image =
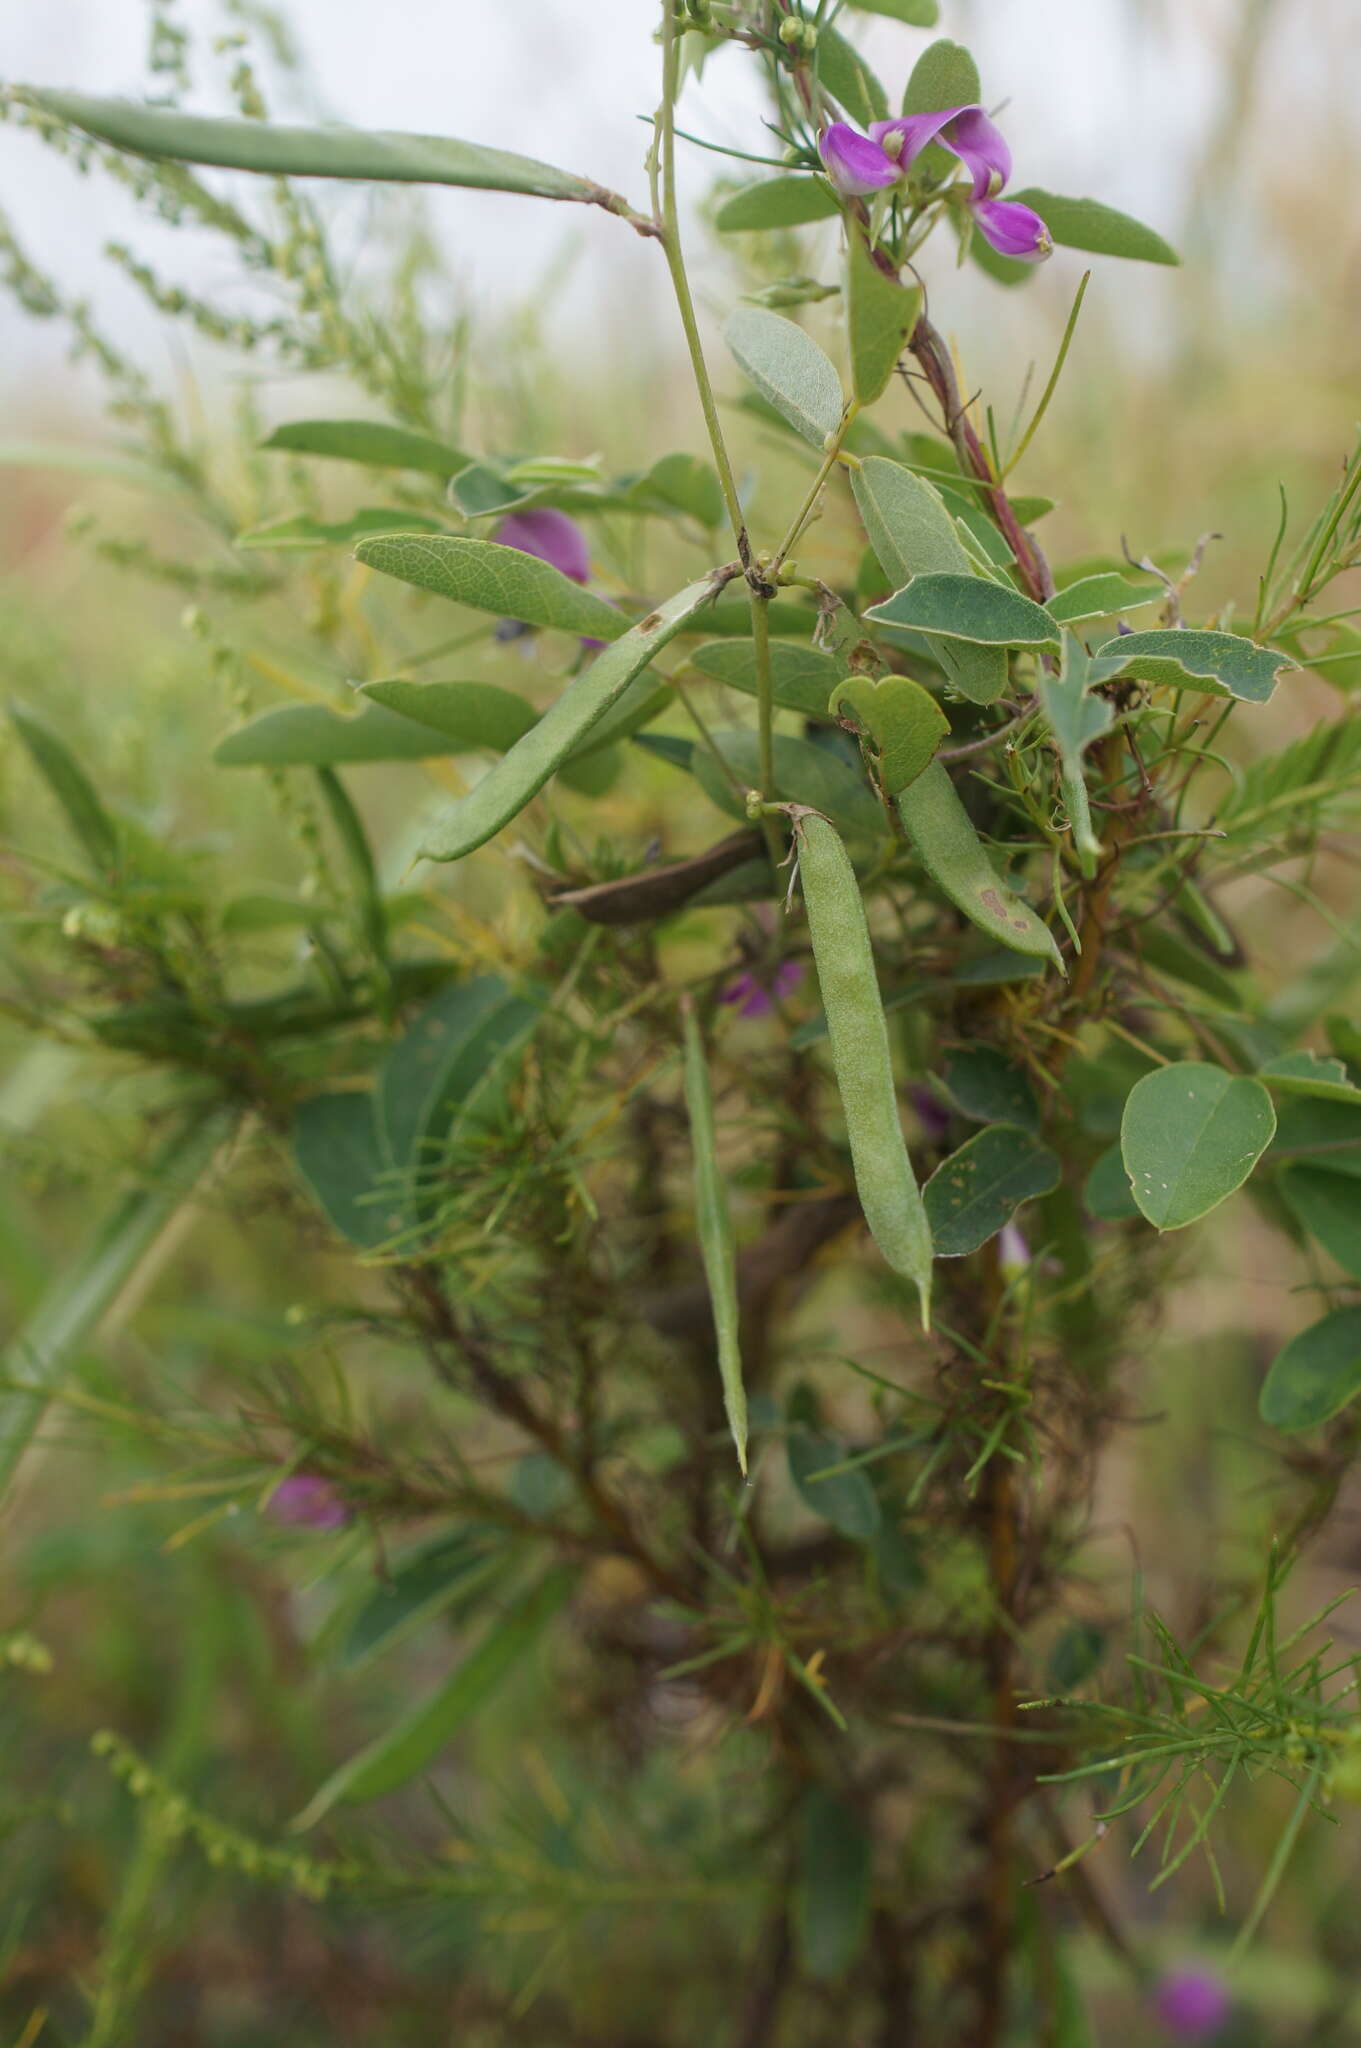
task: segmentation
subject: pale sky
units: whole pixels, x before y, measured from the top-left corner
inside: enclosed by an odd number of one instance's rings
[[[657,93],[656,0],[387,0],[283,0],[307,58],[315,105],[280,107],[285,117],[340,119],[356,125],[441,132],[515,149],[591,175],[642,200],[647,129],[634,116],[650,112]],[[1176,235],[1186,164],[1193,160],[1216,97],[1215,38],[1242,0],[943,0],[939,30],[967,41],[979,57],[988,102],[1006,101],[1005,127],[1016,158],[1016,182],[1101,197]],[[615,221],[517,197],[426,189],[429,216],[462,284],[481,308],[507,307],[530,291],[570,232],[578,261],[558,322],[563,333],[607,324],[614,344],[632,323],[670,320],[652,252]],[[210,238],[179,235],[143,222],[103,177],[79,180],[28,136],[0,127],[0,194],[25,243],[69,285],[95,298],[114,332],[145,345],[155,329],[126,283],[109,275],[98,251],[111,237],[131,239],[168,278],[210,290],[230,275]],[[0,0],[0,76],[99,92],[142,93],[146,0]],[[681,122],[702,135],[760,152],[768,145],[760,124],[765,102],[755,62],[728,48],[687,91]],[[16,395],[63,390],[61,337],[18,318],[1,304],[0,397],[12,425]],[[895,99],[928,33],[848,10],[842,15]],[[1163,288],[1143,266],[1103,265],[1099,285],[1108,317],[1127,329],[1150,318],[1144,292]],[[1045,319],[1067,304],[1083,263],[1061,252],[1040,283]],[[204,111],[229,111],[220,62],[205,61],[190,102]],[[691,148],[682,154],[689,195],[699,197],[724,161]],[[181,18],[210,35],[224,20],[217,0],[181,0]],[[181,347],[160,333],[153,348]],[[1304,0],[1273,0],[1281,13]],[[360,193],[337,202],[362,207]]]

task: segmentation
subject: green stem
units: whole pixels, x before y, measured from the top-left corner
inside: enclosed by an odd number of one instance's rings
[[[756,668],[758,725],[758,753],[761,794],[769,799],[776,790],[773,748],[773,694],[768,607],[770,599],[752,586],[750,592],[752,631]],[[769,816],[762,815],[761,826],[769,847],[773,865],[780,859],[778,836],[774,822]]]
[[[681,244],[676,186],[674,110],[678,84],[679,46],[671,0],[663,0],[663,99],[656,118],[657,138],[654,142],[653,191],[657,194],[657,150],[660,145],[660,238],[666,255],[696,387],[740,561],[745,571],[750,565],[750,543],[708,373]]]
[[[845,436],[861,409],[859,402],[852,399],[847,409],[806,496],[777,552],[771,572],[771,580],[775,579],[799,539],[815,508],[818,497],[839,460]]]

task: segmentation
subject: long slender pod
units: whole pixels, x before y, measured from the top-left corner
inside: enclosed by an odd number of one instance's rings
[[[739,1307],[736,1271],[736,1250],[726,1188],[717,1163],[713,1099],[702,1037],[691,999],[685,997],[681,1005],[684,1045],[684,1091],[691,1131],[696,1212],[700,1246],[711,1301],[725,1409],[742,1473],[746,1475],[748,1423],[739,1341]]]
[[[1062,972],[1063,962],[1053,935],[1031,908],[999,879],[946,771],[936,760],[897,796],[897,808],[912,843],[933,881],[970,922],[1015,952],[1054,960]]]
[[[852,863],[835,828],[818,813],[805,813],[796,820],[800,878],[858,1193],[870,1232],[891,1269],[916,1283],[924,1328],[929,1328],[932,1249],[931,1232],[903,1136],[892,1069],[888,1032],[862,900]]]

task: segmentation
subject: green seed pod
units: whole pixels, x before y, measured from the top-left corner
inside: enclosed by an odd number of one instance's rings
[[[897,808],[915,850],[938,888],[972,923],[1009,949],[1023,954],[1052,959],[1063,972],[1063,962],[1053,935],[1029,906],[1004,885],[996,873],[944,767],[936,760],[897,796]]]
[[[746,1475],[748,1422],[739,1343],[739,1306],[736,1275],[736,1249],[726,1189],[717,1161],[713,1102],[703,1042],[691,1000],[682,998],[684,1049],[684,1093],[690,1123],[697,1225],[702,1259],[709,1288],[726,1413],[742,1473]]]
[[[886,1023],[862,900],[852,864],[834,827],[818,813],[804,813],[796,821],[800,878],[858,1193],[870,1232],[891,1269],[916,1283],[924,1328],[929,1328],[932,1245],[930,1229],[902,1133]]]

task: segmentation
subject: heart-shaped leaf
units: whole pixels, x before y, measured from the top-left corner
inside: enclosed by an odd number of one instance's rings
[[[1160,1232],[1182,1228],[1213,1210],[1244,1182],[1276,1132],[1275,1113],[1267,1089],[1255,1078],[1231,1075],[1215,1065],[1191,1061],[1165,1066],[1139,1080],[1126,1100],[1121,1127],[1121,1152],[1139,1210]]]
[[[948,720],[930,693],[914,679],[890,675],[877,682],[866,676],[852,676],[838,683],[830,699],[831,710],[846,709],[869,738],[878,756],[879,778],[886,794],[892,795],[907,787],[928,766],[950,728]]]

